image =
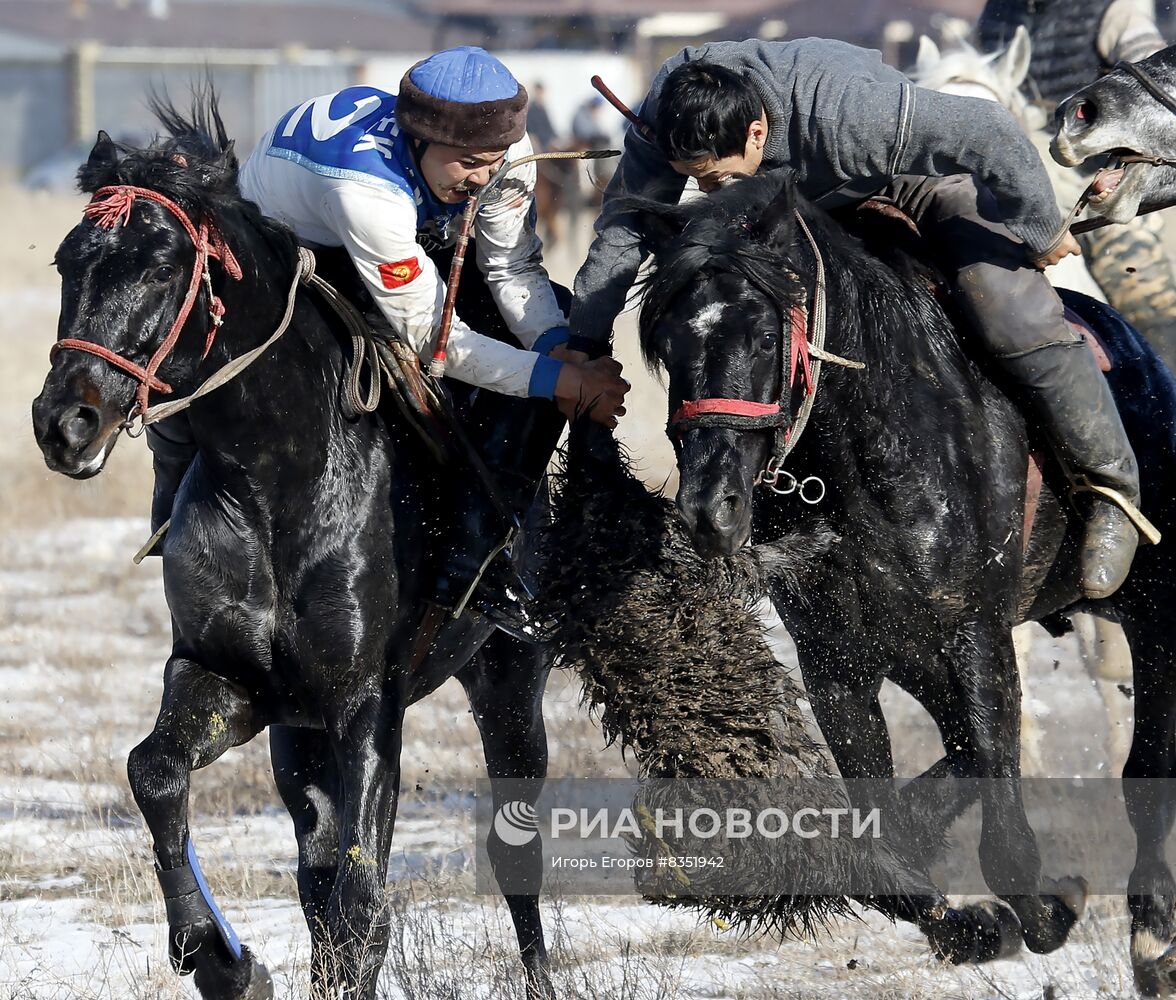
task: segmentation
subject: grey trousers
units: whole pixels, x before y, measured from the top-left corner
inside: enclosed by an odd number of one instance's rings
[[[950,282],[959,305],[996,360],[1016,358],[1056,344],[1080,348],[1084,340],[1065,323],[1063,304],[1044,275],[1029,264],[1024,245],[1004,226],[994,198],[972,175],[929,177],[900,175],[873,198],[897,207],[914,221],[932,250],[935,261]]]

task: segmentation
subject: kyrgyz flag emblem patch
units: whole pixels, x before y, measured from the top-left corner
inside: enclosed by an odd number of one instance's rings
[[[418,259],[414,257],[399,261],[380,264],[378,268],[384,287],[390,290],[406,285],[422,273]]]

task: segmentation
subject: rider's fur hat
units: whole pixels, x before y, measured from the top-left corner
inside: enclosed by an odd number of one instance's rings
[[[527,92],[501,61],[480,48],[467,46],[442,51],[414,65],[404,76],[400,85],[395,112],[398,125],[410,134],[425,141],[472,150],[504,150],[526,134]]]

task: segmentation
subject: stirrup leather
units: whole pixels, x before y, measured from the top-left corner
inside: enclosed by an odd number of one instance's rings
[[[451,614],[452,618],[457,619],[463,614],[469,602],[480,583],[486,571],[495,558],[512,544],[517,534],[517,529],[512,529],[498,546],[492,549],[485,559],[467,590],[460,598]]]

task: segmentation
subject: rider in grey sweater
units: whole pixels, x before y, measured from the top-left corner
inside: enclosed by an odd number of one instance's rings
[[[742,72],[756,90],[768,118],[762,169],[786,166],[796,170],[799,192],[829,208],[876,193],[898,175],[974,174],[993,195],[1008,226],[1034,253],[1046,250],[1061,223],[1049,180],[1035,150],[1009,113],[998,104],[921,89],[881,60],[880,53],[826,38],[792,41],[717,42],[683,50],[668,60],[655,77],[638,114],[650,126],[656,121],[659,95],[670,72],[687,61],[717,64]],[[609,202],[619,194],[640,194],[676,202],[687,178],[672,169],[666,155],[634,129],[627,130],[623,157],[608,189],[593,244],[575,280],[575,299],[570,320],[573,335],[606,341],[643,258],[633,220],[610,212]]]
[[[1087,597],[1105,597],[1122,585],[1139,539],[1125,509],[1139,502],[1136,462],[1108,388],[1083,340],[1066,322],[1061,301],[1038,269],[1081,249],[1062,224],[1046,174],[1034,148],[1007,111],[994,103],[923,90],[883,63],[878,53],[827,39],[785,41],[719,42],[682,50],[661,67],[638,113],[656,134],[652,141],[630,127],[620,165],[606,193],[594,243],[576,278],[568,346],[573,360],[606,351],[613,325],[645,255],[638,218],[613,210],[618,196],[639,195],[676,203],[690,175],[706,193],[734,176],[785,166],[795,170],[800,194],[828,209],[870,198],[896,206],[915,222],[951,285],[957,304],[994,360],[1012,380],[1019,400],[1043,426],[1074,474],[1117,492],[1118,502],[1092,500],[1080,565],[1080,584]]]

